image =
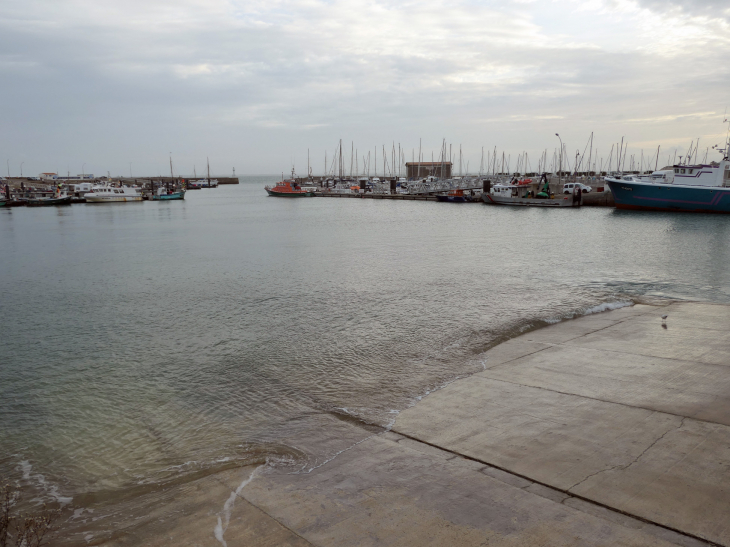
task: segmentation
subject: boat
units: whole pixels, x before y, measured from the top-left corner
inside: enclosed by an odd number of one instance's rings
[[[156,201],[159,200],[184,200],[185,193],[185,189],[181,189],[177,191],[172,191],[168,190],[163,187],[160,187],[157,192],[157,194],[153,195],[152,199]]]
[[[210,172],[209,161],[207,157],[207,179],[203,180],[196,181],[201,184],[200,188],[217,188],[219,183],[218,179],[210,179]]]
[[[448,202],[466,202],[467,198],[464,194],[464,189],[454,189],[443,195],[436,195],[437,201]]]
[[[482,193],[482,199],[485,203],[499,205],[525,206],[540,207],[579,207],[581,204],[581,194],[577,194],[557,197],[550,192],[547,176],[543,176],[541,181],[544,185],[541,191],[536,194],[531,190],[529,185],[525,184],[508,184],[500,183],[494,185],[489,192]]]
[[[688,165],[673,165],[673,177],[658,176],[666,171],[656,172],[650,177],[622,176],[606,177],[605,182],[610,186],[617,209],[637,210],[712,213],[730,213],[730,162],[727,156],[719,163]]]
[[[198,180],[192,180],[188,182],[188,189],[217,188],[219,183],[218,179],[200,179]]]
[[[63,185],[59,184],[54,193],[53,197],[30,198],[26,198],[27,206],[31,207],[36,206],[70,205],[73,196],[67,194],[65,189],[61,189]]]
[[[284,197],[314,197],[316,193],[312,190],[306,190],[301,188],[296,182],[294,174],[294,170],[292,170],[292,178],[288,180],[283,180],[273,187],[265,186],[265,189],[269,196]]]
[[[143,201],[143,196],[139,188],[126,186],[116,187],[109,185],[99,185],[92,187],[91,192],[86,193],[84,197],[87,203],[100,203],[127,202]]]
[[[5,200],[4,206],[7,207],[11,207],[26,206],[27,204],[27,199],[22,198],[24,199],[15,199]]]

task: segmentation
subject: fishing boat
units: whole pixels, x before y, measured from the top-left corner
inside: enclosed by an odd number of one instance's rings
[[[70,205],[73,196],[67,194],[65,189],[61,189],[63,185],[59,184],[54,193],[54,197],[26,198],[27,206],[31,207],[36,206]]]
[[[143,201],[143,196],[139,188],[122,186],[123,187],[114,187],[110,185],[99,185],[92,187],[91,192],[86,193],[84,197],[87,203],[101,203],[128,202]]]
[[[464,194],[464,189],[454,189],[443,195],[436,195],[437,201],[448,202],[466,202],[467,198]]]
[[[152,199],[156,201],[161,200],[165,201],[168,200],[184,200],[185,193],[185,189],[180,189],[177,191],[172,191],[168,190],[163,187],[160,187],[157,192],[157,194],[153,195]]]
[[[499,205],[525,206],[540,207],[579,207],[581,204],[581,194],[577,194],[557,197],[554,194],[550,193],[549,184],[546,176],[542,176],[542,182],[544,185],[541,191],[536,194],[531,190],[529,185],[525,184],[497,184],[488,192],[482,193],[482,199],[485,203]]]
[[[691,165],[673,165],[673,177],[636,177],[631,175],[606,177],[605,181],[610,187],[617,209],[714,213],[730,213],[730,163],[728,159],[726,146],[724,159],[718,163]]]
[[[315,192],[309,189],[305,190],[300,187],[296,182],[294,174],[294,170],[292,170],[292,178],[289,180],[283,180],[272,187],[267,185],[265,188],[269,196],[284,197],[315,197]]]

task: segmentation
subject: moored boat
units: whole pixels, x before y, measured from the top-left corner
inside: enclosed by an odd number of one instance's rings
[[[177,191],[170,191],[163,188],[159,188],[157,194],[153,195],[152,199],[156,201],[159,200],[163,201],[172,200],[184,200],[185,193],[185,189],[181,189]]]
[[[464,189],[454,189],[443,195],[436,195],[437,201],[448,202],[466,202],[467,198],[464,194]]]
[[[42,206],[63,205],[67,205],[71,204],[72,196],[62,196],[58,197],[38,198],[27,198],[27,206]]]
[[[270,196],[285,197],[314,197],[316,192],[309,190],[304,190],[293,181],[285,180],[278,183],[275,187],[266,186],[265,189]]]
[[[730,213],[730,163],[727,156],[719,163],[692,165],[673,165],[673,177],[645,177],[625,176],[606,177],[605,181],[610,187],[617,209],[714,213]]]
[[[314,190],[301,188],[296,182],[294,175],[294,170],[292,170],[292,179],[287,180],[283,180],[272,187],[267,185],[265,188],[269,196],[284,197],[314,197],[315,193]]]
[[[488,192],[482,193],[482,199],[485,203],[499,205],[527,206],[538,207],[579,207],[581,204],[581,193],[558,197],[550,192],[547,176],[543,175],[541,183],[545,183],[543,189],[536,194],[531,190],[529,184],[497,184]]]
[[[86,193],[84,197],[87,203],[101,203],[124,202],[128,202],[143,201],[143,196],[139,188],[123,186],[121,187],[115,187],[108,185],[93,186],[91,192]]]
[[[54,193],[54,197],[28,198],[26,200],[29,207],[37,206],[71,205],[72,196],[67,194],[60,183]]]

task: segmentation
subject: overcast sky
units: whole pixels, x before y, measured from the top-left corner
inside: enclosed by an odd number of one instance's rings
[[[607,159],[611,145],[626,137],[631,153],[651,156],[661,144],[660,167],[675,150],[684,155],[692,139],[700,138],[700,149],[723,142],[728,125],[723,123],[730,96],[730,4],[727,0],[421,0],[417,2],[341,0],[1,0],[0,5],[0,173],[17,175],[22,161],[24,176],[46,171],[127,174],[138,176],[166,173],[171,152],[177,173],[202,172],[208,155],[215,175],[276,173],[292,169],[305,174],[309,148],[315,174],[323,171],[325,150],[330,158],[340,138],[349,152],[353,140],[359,157],[401,144],[409,161],[421,138],[425,161],[438,154],[443,138],[457,150],[461,144],[471,172],[479,169],[481,147],[510,155],[513,167],[517,154],[526,151],[534,168],[543,149],[552,156],[559,132],[570,154],[583,150],[592,131],[599,156]],[[720,159],[712,150],[707,159]]]

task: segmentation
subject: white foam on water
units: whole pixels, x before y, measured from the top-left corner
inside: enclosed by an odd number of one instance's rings
[[[633,306],[635,302],[629,301],[619,301],[615,302],[606,302],[588,309],[583,312],[583,315],[587,315],[597,313],[619,309],[621,308]]]
[[[613,302],[605,302],[595,306],[576,312],[566,314],[561,316],[542,319],[543,322],[550,324],[555,324],[565,320],[574,318],[578,316],[584,316],[618,309],[635,305],[634,301],[615,301]],[[532,326],[530,323],[519,330],[521,332]]]
[[[253,479],[257,473],[263,466],[263,464],[253,470],[248,478],[242,481],[242,482],[235,491],[231,493],[223,507],[223,517],[219,516],[214,531],[215,538],[225,547],[227,547],[227,544],[224,538],[224,535],[230,523],[231,512],[234,506],[236,498],[240,496],[241,492]]]
[[[23,460],[19,462],[20,469],[21,468],[24,480],[34,481],[46,495],[50,496],[63,506],[71,503],[73,498],[64,496],[61,495],[56,485],[47,482],[44,475],[38,473],[32,474],[32,465],[28,460]]]

